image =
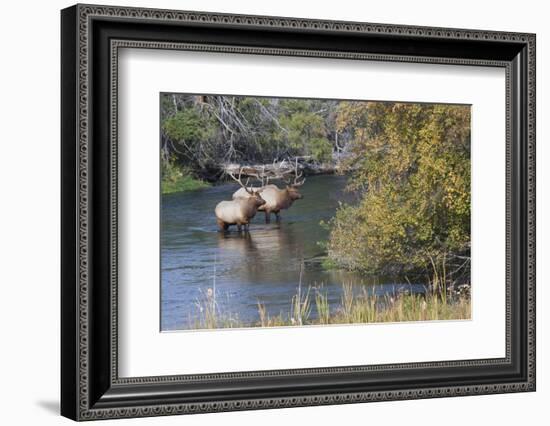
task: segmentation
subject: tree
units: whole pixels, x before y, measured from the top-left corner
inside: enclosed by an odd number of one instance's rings
[[[326,100],[292,99],[211,95],[162,94],[160,104],[163,147],[163,160],[172,162],[174,166],[188,167],[199,174],[229,162],[250,163],[271,163],[275,159],[280,159],[290,156],[308,156],[318,162],[328,162],[332,160],[334,151],[340,151],[349,138],[341,137],[339,145],[334,130],[338,101]]]
[[[327,137],[326,115],[321,114],[327,110],[322,109],[329,107],[320,101],[295,99],[287,99],[282,102],[283,113],[280,120],[281,124],[288,131],[282,136],[288,139],[288,145],[291,150],[293,155],[311,155],[316,161],[323,162],[329,161],[332,157],[333,148]],[[318,111],[316,107],[321,108]]]
[[[347,130],[353,133],[352,155],[347,165],[354,171],[349,181],[348,189],[359,194],[358,204],[341,205],[330,224],[329,257],[338,264],[347,268],[376,273],[405,273],[413,271],[426,271],[457,280],[468,276],[470,243],[470,108],[465,106],[368,102],[344,102],[338,107],[337,128],[341,131]]]

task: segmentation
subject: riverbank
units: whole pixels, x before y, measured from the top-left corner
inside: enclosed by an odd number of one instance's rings
[[[471,303],[469,295],[456,295],[452,297],[441,298],[437,293],[413,294],[404,292],[399,294],[379,296],[365,288],[359,293],[354,292],[353,285],[343,283],[341,301],[335,306],[331,306],[326,295],[322,288],[299,289],[289,302],[289,313],[272,316],[267,313],[265,303],[257,302],[257,320],[249,323],[239,320],[238,314],[226,311],[219,303],[213,290],[209,288],[197,301],[198,317],[189,323],[189,329],[206,329],[291,326],[380,323],[450,320],[466,320],[471,318]]]
[[[275,178],[281,178],[284,174],[300,173],[306,176],[338,174],[344,172],[343,163],[344,155],[333,154],[330,160],[322,162],[316,160],[311,156],[300,156],[294,157],[290,160],[274,161],[273,163],[259,164],[245,164],[227,163],[219,165],[219,169],[222,174],[226,174],[230,173],[235,174],[241,171],[244,176],[260,176]]]
[[[228,174],[238,175],[240,172],[243,178],[251,178],[251,183],[262,179],[282,179],[285,177],[292,177],[296,174],[301,174],[307,176],[344,174],[353,169],[349,167],[344,167],[345,155],[333,154],[331,159],[323,162],[319,162],[310,156],[301,156],[268,163],[223,163],[209,164],[202,167],[191,172],[186,168],[175,164],[171,164],[166,168],[169,172],[173,169],[180,167],[183,171],[191,174],[205,183],[214,184],[230,180]]]
[[[281,179],[284,175],[288,175],[294,173],[300,173],[305,176],[326,175],[338,174],[343,171],[339,158],[335,157],[329,162],[319,163],[309,156],[295,157],[296,162],[292,162],[288,160],[266,164],[250,164],[244,165],[232,163],[219,164],[197,172],[197,176],[192,171],[187,168],[178,166],[174,164],[169,164],[166,168],[163,175],[161,184],[162,194],[166,194],[187,191],[193,191],[199,189],[203,189],[224,180],[224,176],[231,174],[236,175],[240,172],[243,177],[249,178],[260,179],[268,177],[271,179]]]
[[[192,191],[209,187],[209,183],[195,177],[190,170],[184,168],[180,168],[172,164],[170,164],[163,172],[161,183],[161,190],[162,194],[167,194],[188,191]]]

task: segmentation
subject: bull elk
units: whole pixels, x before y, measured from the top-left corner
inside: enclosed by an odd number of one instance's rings
[[[228,201],[222,201],[215,206],[215,214],[217,219],[217,223],[221,231],[225,231],[232,225],[236,225],[239,233],[244,225],[244,231],[248,231],[250,220],[256,215],[257,209],[266,203],[260,194],[263,190],[260,188],[247,187],[248,181],[243,185],[241,178],[242,172],[242,167],[239,172],[238,179],[233,174],[229,173],[230,177],[236,181],[246,192],[248,196]]]
[[[273,184],[264,184],[269,181],[269,177],[266,178],[265,173],[261,177],[257,176],[262,182],[262,197],[266,202],[257,209],[260,211],[265,211],[265,222],[270,223],[271,213],[274,213],[278,222],[280,219],[280,211],[290,208],[294,201],[304,198],[297,188],[305,184],[305,178],[301,179],[303,174],[298,172],[297,158],[294,169],[289,173],[294,173],[294,181],[292,182],[285,176],[290,172],[282,172],[282,178],[286,184],[285,188],[281,189],[277,186]],[[244,187],[233,193],[233,200],[244,199],[249,198],[249,188]]]

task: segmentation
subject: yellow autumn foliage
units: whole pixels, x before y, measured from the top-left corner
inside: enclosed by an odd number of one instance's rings
[[[463,263],[455,260],[469,258],[470,242],[470,107],[462,105],[421,104],[370,102],[342,102],[339,107],[336,122],[338,131],[353,130],[352,154],[346,164],[352,172],[347,188],[360,195],[357,203],[341,205],[330,224],[330,238],[327,246],[330,260],[343,267],[377,273],[399,273],[415,270],[429,270],[434,262],[439,265],[443,261],[451,272],[455,266]]]

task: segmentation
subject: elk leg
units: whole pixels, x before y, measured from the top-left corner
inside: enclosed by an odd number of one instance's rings
[[[270,212],[267,210],[265,210],[265,223],[270,223]]]
[[[228,227],[228,224],[219,219],[217,219],[217,223],[220,231],[226,231]]]
[[[279,223],[281,219],[280,216],[280,212],[275,212],[276,220],[277,223]]]
[[[242,226],[239,222],[239,224],[237,224],[237,229],[239,233],[242,231]]]

